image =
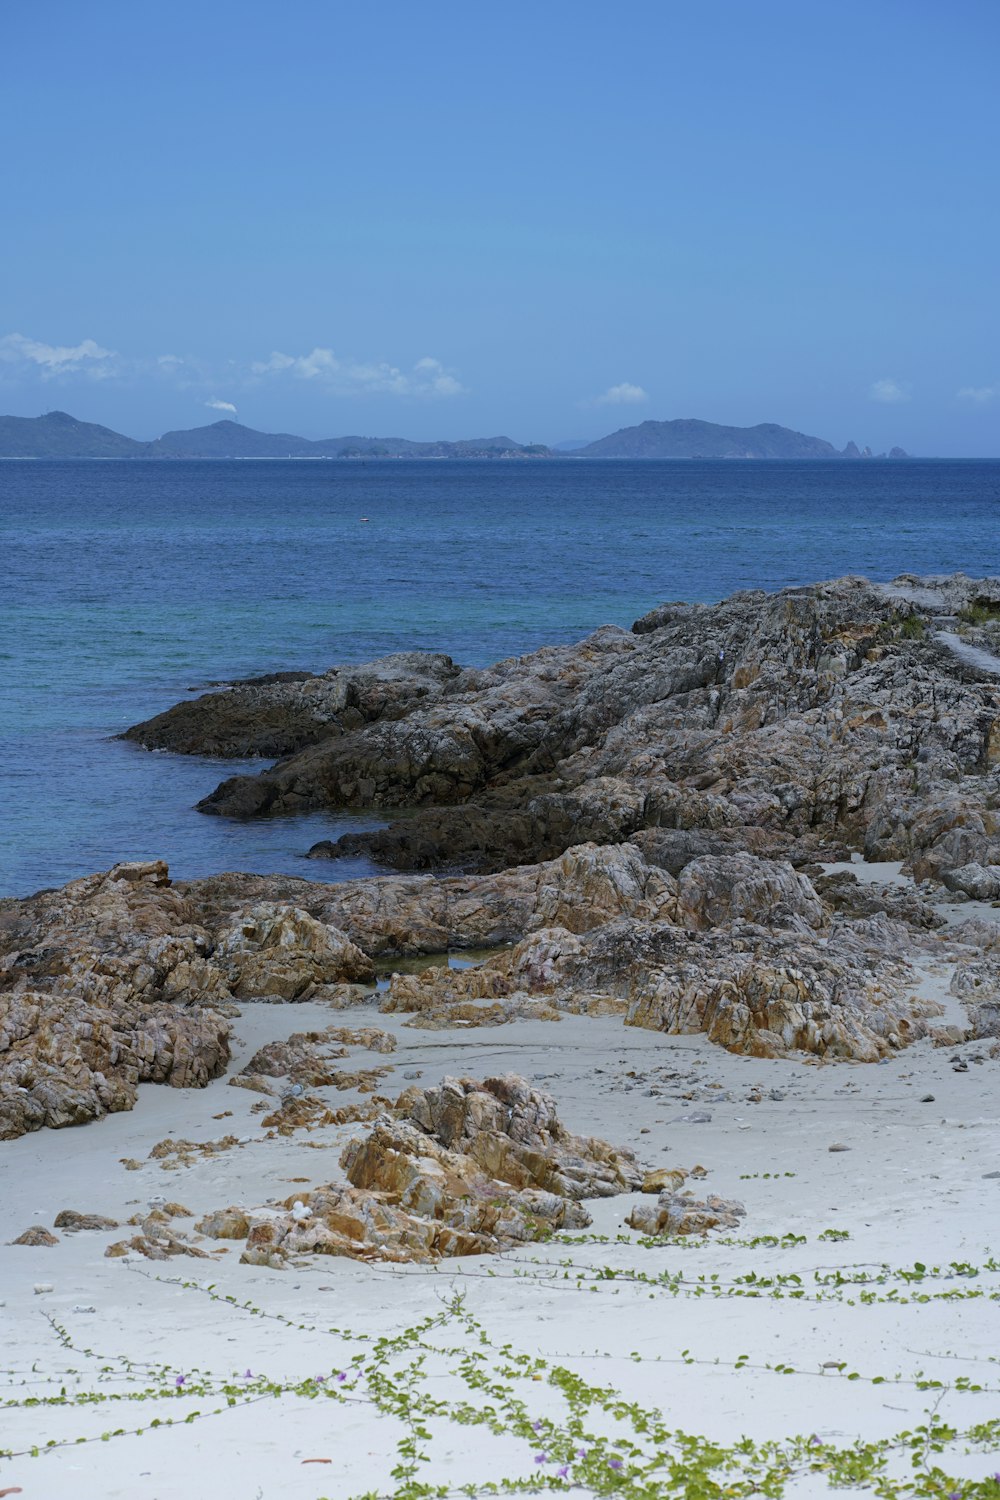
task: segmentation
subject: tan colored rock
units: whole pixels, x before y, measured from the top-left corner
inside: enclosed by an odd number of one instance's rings
[[[59,1241],[58,1237],[41,1225],[35,1225],[30,1227],[10,1243],[14,1245],[19,1245],[33,1247],[48,1247],[56,1245]]]
[[[643,1179],[640,1190],[645,1194],[675,1193],[681,1188],[689,1175],[685,1170],[678,1168],[660,1168],[646,1173]]]
[[[198,1232],[212,1238],[240,1240],[245,1239],[249,1232],[250,1222],[244,1210],[234,1207],[215,1211],[202,1217],[195,1225]]]
[[[216,936],[215,961],[224,968],[232,993],[241,999],[274,994],[287,1001],[306,999],[321,985],[373,979],[374,971],[370,959],[338,929],[320,922],[296,906],[261,902]]]
[[[402,1093],[395,1108],[400,1120],[410,1121],[447,1148],[468,1155],[489,1175],[518,1187],[536,1187],[575,1199],[611,1195],[637,1187],[642,1177],[631,1151],[615,1148],[598,1139],[573,1136],[559,1121],[552,1098],[513,1074],[479,1083],[473,1080],[446,1078],[439,1087],[423,1090],[414,1086]]]
[[[584,1226],[591,1221],[580,1200],[634,1189],[642,1179],[632,1154],[595,1139],[572,1136],[559,1122],[551,1099],[513,1075],[484,1082],[446,1079],[439,1089],[408,1089],[365,1137],[351,1141],[340,1156],[349,1185],[330,1184],[288,1199],[283,1213],[243,1214],[249,1224],[243,1262],[276,1267],[305,1254],[348,1255],[359,1259],[434,1260],[442,1256],[483,1253],[546,1236],[556,1228]],[[228,1209],[200,1221],[205,1233],[220,1234],[222,1226],[240,1226],[242,1210]]]
[[[690,1195],[669,1190],[662,1193],[655,1204],[640,1202],[635,1205],[626,1222],[632,1228],[651,1235],[706,1235],[710,1230],[738,1228],[746,1212],[743,1205],[734,1200],[725,1200],[711,1194],[704,1202],[693,1200]]]

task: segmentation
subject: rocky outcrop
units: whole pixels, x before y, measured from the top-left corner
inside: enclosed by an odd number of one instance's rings
[[[241,758],[281,756],[385,718],[396,718],[441,693],[442,687],[461,672],[447,655],[415,652],[388,656],[356,668],[334,668],[319,677],[310,673],[283,673],[226,684],[219,690],[180,704],[125,732],[122,737],[149,749],[164,749],[179,753]]]
[[[240,913],[212,914],[171,884],[165,863],[123,864],[56,890],[0,905],[0,1140],[43,1126],[61,1127],[133,1107],[140,1082],[164,1082],[176,1087],[202,1087],[223,1071],[229,1058],[230,1014],[235,997],[301,999],[373,974],[372,962],[340,932],[287,902],[254,902]]]
[[[544,1236],[556,1229],[586,1226],[591,1220],[581,1200],[635,1190],[643,1178],[632,1154],[596,1139],[572,1136],[559,1121],[552,1099],[514,1075],[479,1081],[447,1078],[438,1089],[408,1089],[365,1137],[350,1142],[340,1157],[348,1183],[326,1185],[284,1203],[284,1212],[251,1213],[232,1207],[202,1219],[200,1231],[221,1238],[246,1238],[243,1261],[280,1267],[292,1256],[315,1253],[400,1261],[433,1260],[443,1256],[486,1253]]]
[[[742,593],[713,606],[672,604],[653,610],[629,632],[607,627],[574,646],[551,648],[482,669],[433,668],[425,694],[414,693],[411,668],[392,679],[381,664],[343,670],[353,680],[377,680],[376,707],[359,723],[340,716],[325,735],[314,718],[303,729],[291,700],[325,692],[310,682],[254,688],[270,714],[287,716],[289,754],[260,776],[232,778],[203,801],[203,810],[234,817],[318,808],[410,809],[387,828],[316,846],[317,857],[364,852],[399,868],[497,869],[551,859],[579,842],[618,843],[658,830],[693,836],[697,854],[745,853],[801,863],[862,848],[870,859],[907,859],[920,879],[971,863],[1000,864],[1000,677],[984,655],[1000,617],[1000,581],[906,576],[885,587],[851,577],[776,594]],[[214,698],[212,724],[246,712],[235,688]],[[978,643],[963,656],[952,650],[936,623],[945,615],[958,622],[951,638]],[[192,750],[225,744],[223,727],[185,741]],[[664,869],[678,877],[683,840],[664,853]],[[133,734],[149,743],[168,744],[161,732],[139,725]]]
[[[213,961],[223,969],[232,994],[240,999],[273,994],[286,1001],[308,998],[322,984],[373,980],[374,970],[370,959],[336,929],[323,924],[299,908],[277,903],[260,903],[214,936]]]
[[[588,1011],[607,999],[621,1006],[629,1025],[675,1033],[702,1032],[729,1050],[758,1056],[782,1056],[797,1053],[875,1061],[925,1034],[928,1020],[941,1012],[938,1003],[913,995],[914,973],[909,960],[919,952],[920,935],[881,914],[853,920],[838,917],[820,934],[803,925],[801,916],[792,913],[785,928],[767,926],[771,886],[766,875],[743,888],[758,891],[764,904],[753,921],[740,920],[712,928],[690,929],[665,921],[619,918],[579,936],[557,927],[541,929],[474,970],[429,969],[417,976],[393,976],[384,1008],[475,1021],[467,1006],[492,1000],[530,1014],[528,1002],[543,1003],[551,1011]],[[804,910],[814,917],[818,902],[806,877],[792,877]],[[705,890],[707,872],[703,871],[696,888]]]
[[[210,1008],[187,1012],[168,1007],[123,1001],[108,1004],[25,989],[0,995],[0,1139],[10,1139],[43,1126],[58,1127],[81,1124],[105,1114],[133,1107],[140,1082],[165,1082],[177,1087],[201,1087],[223,1071],[229,1056],[229,1023]]]

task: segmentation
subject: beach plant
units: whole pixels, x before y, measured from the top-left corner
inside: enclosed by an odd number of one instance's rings
[[[999,1500],[1000,1478],[985,1458],[1000,1449],[1000,1417],[959,1425],[940,1416],[945,1395],[1000,1397],[1000,1388],[962,1375],[948,1382],[918,1372],[867,1373],[836,1360],[812,1369],[741,1354],[725,1367],[746,1378],[827,1379],[904,1387],[933,1396],[916,1425],[875,1441],[833,1442],[812,1433],[777,1440],[721,1442],[674,1427],[658,1406],[628,1398],[619,1388],[587,1380],[564,1359],[580,1361],[581,1354],[544,1356],[496,1340],[453,1283],[438,1293],[436,1309],[405,1329],[379,1337],[297,1320],[221,1292],[214,1284],[162,1277],[135,1267],[136,1273],[209,1300],[225,1316],[276,1319],[291,1329],[329,1336],[336,1358],[327,1369],[280,1380],[250,1369],[220,1374],[201,1368],[182,1369],[78,1345],[64,1324],[46,1314],[47,1327],[69,1365],[47,1377],[35,1361],[30,1372],[5,1371],[12,1394],[2,1402],[6,1411],[68,1407],[109,1412],[109,1422],[73,1438],[48,1439],[18,1452],[0,1451],[0,1458],[37,1457],[54,1449],[220,1419],[234,1409],[284,1396],[366,1406],[394,1435],[388,1488],[357,1494],[351,1500],[417,1500],[438,1497],[575,1492],[650,1500],[671,1495],[687,1500],[742,1500],[755,1494],[778,1500],[790,1485],[814,1475],[832,1488],[861,1488],[885,1500]],[[462,1485],[434,1481],[436,1453],[457,1425],[504,1439],[522,1458]],[[1000,1268],[953,1261],[943,1266],[879,1267],[873,1277],[882,1286],[897,1278],[907,1284],[981,1277]],[[601,1357],[657,1366],[723,1365],[719,1358],[685,1349],[646,1357],[638,1353]],[[984,1459],[981,1477],[959,1479],[947,1471],[950,1458],[979,1453]],[[869,1274],[857,1266],[813,1273],[838,1285],[857,1283]],[[136,1408],[155,1402],[157,1414],[142,1422]],[[760,1284],[776,1295],[773,1277]],[[619,1281],[617,1271],[600,1279]]]

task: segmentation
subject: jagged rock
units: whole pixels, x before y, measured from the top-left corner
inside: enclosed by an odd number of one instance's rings
[[[27,989],[0,995],[0,1139],[9,1139],[45,1125],[55,1127],[84,1123],[106,1113],[132,1108],[140,1081],[166,1082],[178,1087],[201,1087],[224,1070],[229,1054],[229,1024],[212,1011],[178,1011],[168,1006],[150,1007],[122,1001],[105,1005]]]
[[[361,1039],[356,1044],[369,1047],[381,1053],[395,1050],[395,1037],[377,1028],[354,1029],[330,1027],[321,1032],[294,1032],[285,1040],[268,1043],[254,1054],[237,1077],[251,1078],[256,1075],[287,1079],[293,1084],[311,1088],[333,1086],[339,1089],[360,1088],[362,1092],[370,1092],[379,1079],[391,1072],[391,1066],[348,1071],[330,1066],[332,1058],[342,1058],[348,1056],[348,1046],[337,1044],[345,1037]]]
[[[510,1014],[527,1014],[532,997],[545,1000],[554,1012],[598,1010],[601,997],[626,1009],[626,1024],[672,1032],[702,1032],[730,1050],[761,1056],[781,1056],[798,1051],[874,1061],[926,1033],[927,1018],[941,1013],[939,1004],[914,997],[909,988],[914,937],[904,926],[880,915],[851,921],[835,917],[828,937],[818,938],[809,930],[773,930],[756,923],[740,922],[696,932],[665,923],[621,919],[579,936],[557,928],[541,930],[473,971],[429,970],[418,976],[394,977],[383,1005],[453,1021],[481,996],[498,996],[497,1007],[510,1006]]]
[[[812,883],[825,908],[852,918],[859,918],[882,914],[897,922],[924,929],[937,929],[944,926],[945,918],[910,885],[904,886],[858,879],[854,874],[844,871],[816,877]]]
[[[256,994],[277,995],[287,1001],[309,998],[319,985],[374,979],[372,961],[340,931],[322,923],[298,907],[262,902],[216,936],[215,960],[224,967],[234,996],[251,999]]]
[[[626,1221],[629,1226],[646,1234],[659,1235],[676,1235],[707,1234],[710,1230],[737,1228],[746,1211],[741,1203],[711,1195],[703,1202],[694,1200],[688,1195],[669,1190],[662,1193],[655,1204],[640,1202],[635,1205]]]
[[[35,1225],[30,1227],[10,1243],[14,1245],[19,1245],[33,1247],[49,1247],[59,1243],[59,1238],[42,1225]]]
[[[469,1079],[445,1079],[440,1087],[424,1090],[412,1085],[397,1100],[396,1112],[448,1148],[470,1156],[487,1173],[517,1187],[537,1187],[574,1199],[610,1195],[636,1187],[642,1178],[632,1152],[614,1149],[601,1140],[572,1136],[558,1120],[553,1099],[513,1074],[479,1083]]]
[[[104,1253],[107,1258],[118,1258],[123,1257],[134,1251],[149,1259],[160,1261],[182,1255],[194,1258],[209,1259],[207,1253],[177,1235],[163,1235],[153,1238],[140,1234],[128,1240],[115,1242],[107,1247]]]
[[[559,1121],[551,1098],[513,1075],[484,1081],[446,1079],[438,1089],[406,1089],[390,1113],[379,1118],[367,1136],[350,1142],[340,1156],[349,1185],[327,1185],[286,1201],[284,1214],[251,1214],[243,1262],[280,1267],[291,1256],[309,1253],[348,1255],[361,1259],[434,1260],[441,1256],[484,1253],[536,1238],[560,1227],[583,1227],[591,1221],[580,1200],[633,1190],[642,1179],[632,1154],[595,1139],[572,1136]],[[231,1208],[203,1219],[198,1228],[216,1237],[241,1225],[240,1210]]]
[[[383,1096],[375,1094],[366,1104],[353,1104],[332,1108],[319,1099],[307,1095],[285,1102],[277,1109],[263,1116],[262,1125],[274,1135],[289,1137],[299,1129],[313,1130],[319,1128],[373,1120],[390,1102]],[[371,1088],[365,1088],[364,1092],[371,1092]]]

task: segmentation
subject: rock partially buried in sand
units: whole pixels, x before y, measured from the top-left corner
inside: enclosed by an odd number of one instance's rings
[[[86,1230],[107,1230],[114,1229],[119,1227],[118,1221],[96,1214],[87,1214],[68,1209],[64,1209],[58,1213],[54,1222],[54,1226],[71,1232]]]
[[[670,1190],[662,1193],[655,1204],[641,1202],[635,1205],[626,1221],[629,1227],[650,1235],[705,1235],[711,1230],[737,1228],[746,1212],[745,1207],[735,1200],[726,1200],[710,1194],[704,1202],[694,1200],[689,1195]]]
[[[30,1227],[9,1244],[16,1245],[38,1247],[46,1247],[53,1246],[59,1243],[58,1237],[41,1225],[36,1225]]]

